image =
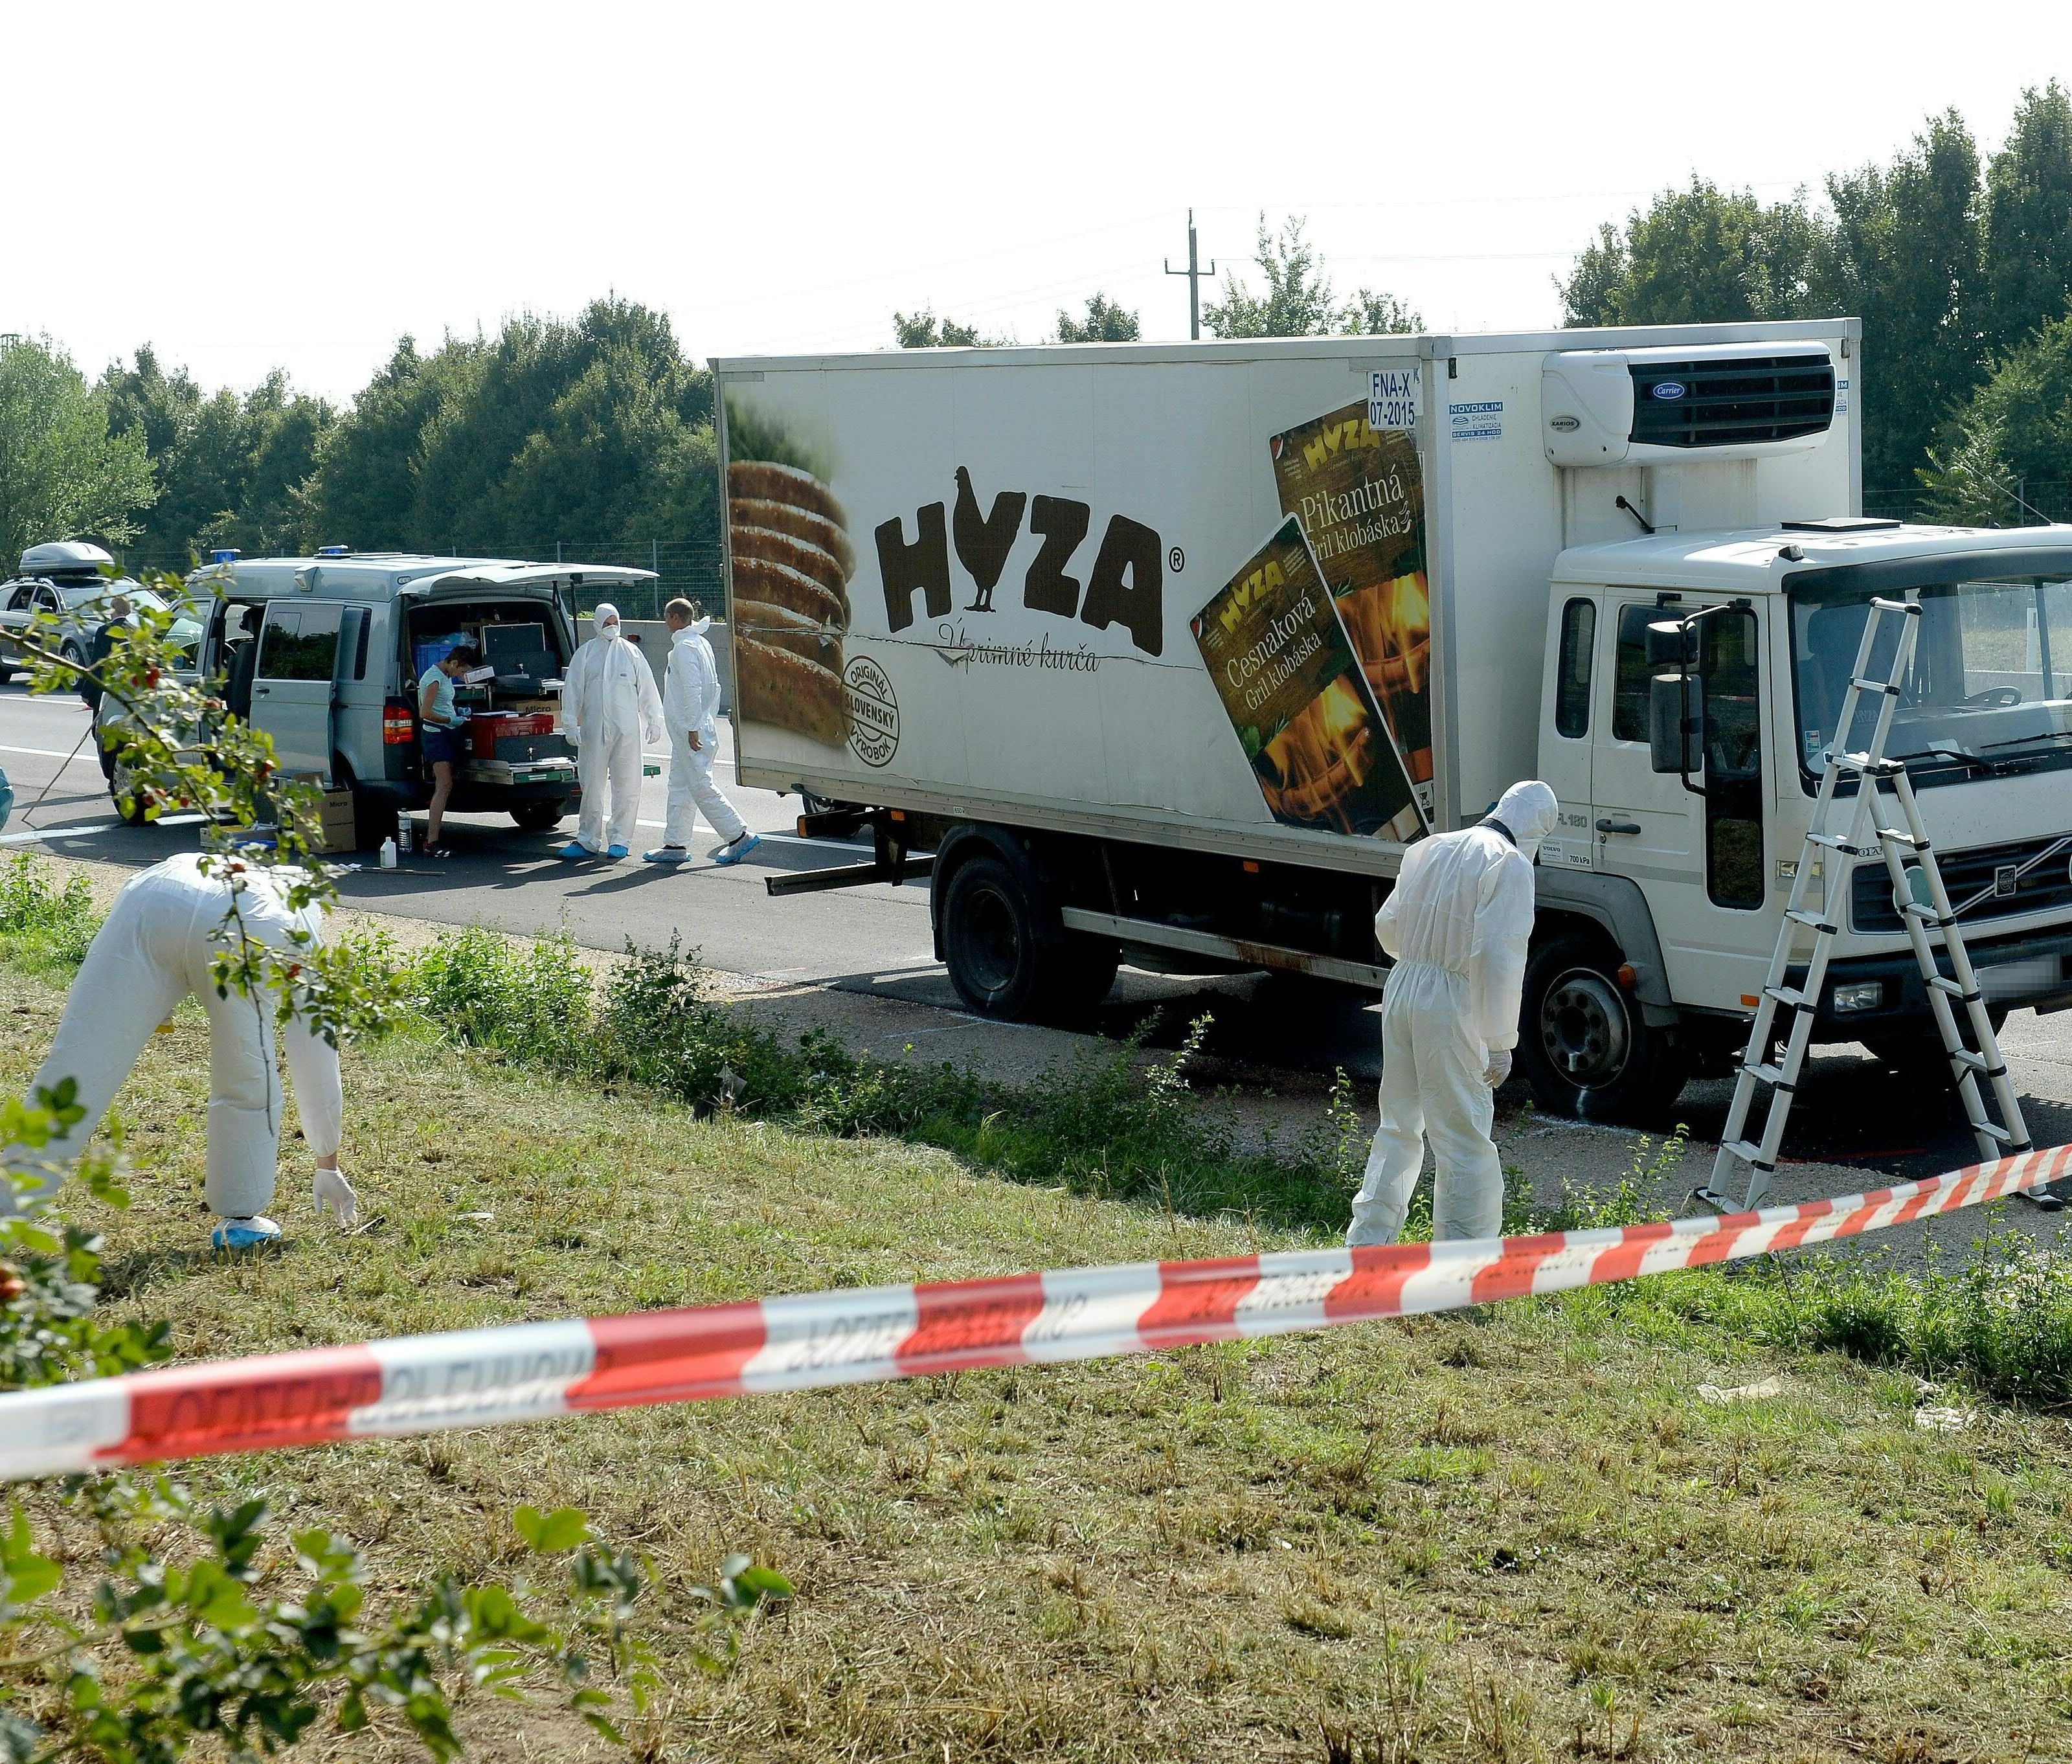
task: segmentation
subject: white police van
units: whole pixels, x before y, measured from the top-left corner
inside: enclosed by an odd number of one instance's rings
[[[363,841],[405,810],[428,802],[433,780],[422,756],[416,685],[423,670],[460,641],[483,648],[494,677],[461,690],[462,704],[477,711],[540,707],[556,699],[576,644],[575,599],[579,591],[608,596],[653,582],[652,571],[616,566],[352,551],[339,545],[306,557],[245,560],[223,552],[189,579],[207,612],[198,660],[203,677],[221,676],[232,710],[272,736],[283,772],[313,775],[354,793]],[[500,782],[462,770],[449,806],[454,812],[508,812],[525,829],[549,830],[565,816],[576,793],[571,770],[541,782]],[[119,801],[125,783],[119,770],[111,785]]]

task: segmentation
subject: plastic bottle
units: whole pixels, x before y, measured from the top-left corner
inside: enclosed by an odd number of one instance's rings
[[[379,849],[379,866],[384,870],[393,870],[397,866],[398,853],[396,839],[392,836],[384,840]]]
[[[406,812],[398,813],[396,837],[396,843],[399,853],[407,853],[411,850],[413,827],[409,815]]]

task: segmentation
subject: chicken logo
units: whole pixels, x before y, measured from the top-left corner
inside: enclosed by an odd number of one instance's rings
[[[992,611],[993,592],[1019,531],[1028,497],[1022,491],[1003,491],[995,497],[991,513],[981,518],[968,470],[960,465],[955,470],[957,492],[952,519],[952,531],[958,557],[974,581],[977,595],[966,611]]]

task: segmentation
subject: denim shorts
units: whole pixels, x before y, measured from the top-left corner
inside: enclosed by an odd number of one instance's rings
[[[460,731],[427,726],[423,731],[422,742],[424,759],[428,763],[443,761],[458,765],[467,758],[467,750],[466,741]]]

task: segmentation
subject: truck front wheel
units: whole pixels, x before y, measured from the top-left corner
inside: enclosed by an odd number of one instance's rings
[[[1603,944],[1585,935],[1553,936],[1531,952],[1526,968],[1519,1053],[1522,1067],[1539,1104],[1553,1113],[1604,1120],[1645,1120],[1672,1105],[1688,1076],[1685,1059],[1662,1030],[1647,1025],[1638,1000],[1617,979],[1618,957]]]
[[[949,975],[960,996],[970,1008],[981,1014],[1012,1020],[1060,1020],[1092,1010],[1112,987],[1119,959],[1114,945],[1047,926],[1027,880],[1001,857],[989,853],[972,857],[958,867],[950,879],[942,911],[943,948]]]

